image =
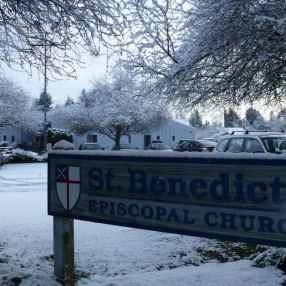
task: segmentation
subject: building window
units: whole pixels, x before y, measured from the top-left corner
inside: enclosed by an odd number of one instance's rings
[[[144,149],[148,147],[151,143],[151,135],[144,135]]]
[[[7,136],[5,135],[3,135],[3,141],[7,141]]]
[[[157,136],[157,140],[160,140],[160,136],[158,134]]]
[[[128,135],[128,143],[131,143],[131,135]]]
[[[15,136],[13,134],[11,137],[11,142],[15,142]]]
[[[87,134],[87,142],[90,143],[97,143],[97,135],[91,134]]]
[[[175,140],[175,136],[173,134],[172,139],[174,142]]]

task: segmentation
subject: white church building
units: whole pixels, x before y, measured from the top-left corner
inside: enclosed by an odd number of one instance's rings
[[[152,130],[147,134],[140,133],[132,134],[128,136],[122,136],[121,143],[130,143],[139,149],[143,149],[147,147],[151,142],[155,140],[159,140],[173,148],[177,145],[178,141],[183,138],[194,139],[196,134],[196,129],[190,126],[188,121],[185,119],[169,119],[156,129]],[[107,136],[105,135],[94,132],[89,132],[82,135],[77,135],[73,136],[73,141],[74,145],[78,148],[80,144],[88,142],[99,143],[106,150],[110,150],[114,146],[115,142]]]

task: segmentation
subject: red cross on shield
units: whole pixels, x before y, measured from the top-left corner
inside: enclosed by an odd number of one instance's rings
[[[63,165],[57,165],[56,168],[56,189],[58,197],[59,200],[61,204],[65,209],[65,210],[70,211],[75,207],[79,199],[80,193],[80,167]]]

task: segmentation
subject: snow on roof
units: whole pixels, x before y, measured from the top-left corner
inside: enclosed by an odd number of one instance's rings
[[[172,120],[183,125],[187,126],[191,128],[195,128],[191,126],[190,125],[190,124],[188,120],[183,118],[177,118],[173,119],[170,120]]]

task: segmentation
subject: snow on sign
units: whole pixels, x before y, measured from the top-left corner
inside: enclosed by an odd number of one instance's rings
[[[286,247],[286,157],[273,157],[254,156],[250,159],[240,157],[220,158],[213,154],[204,154],[200,157],[182,154],[164,154],[145,152],[130,152],[113,152],[81,153],[74,151],[59,152],[55,151],[49,155],[48,208],[48,214],[55,216],[161,231],[212,238],[231,240]]]

